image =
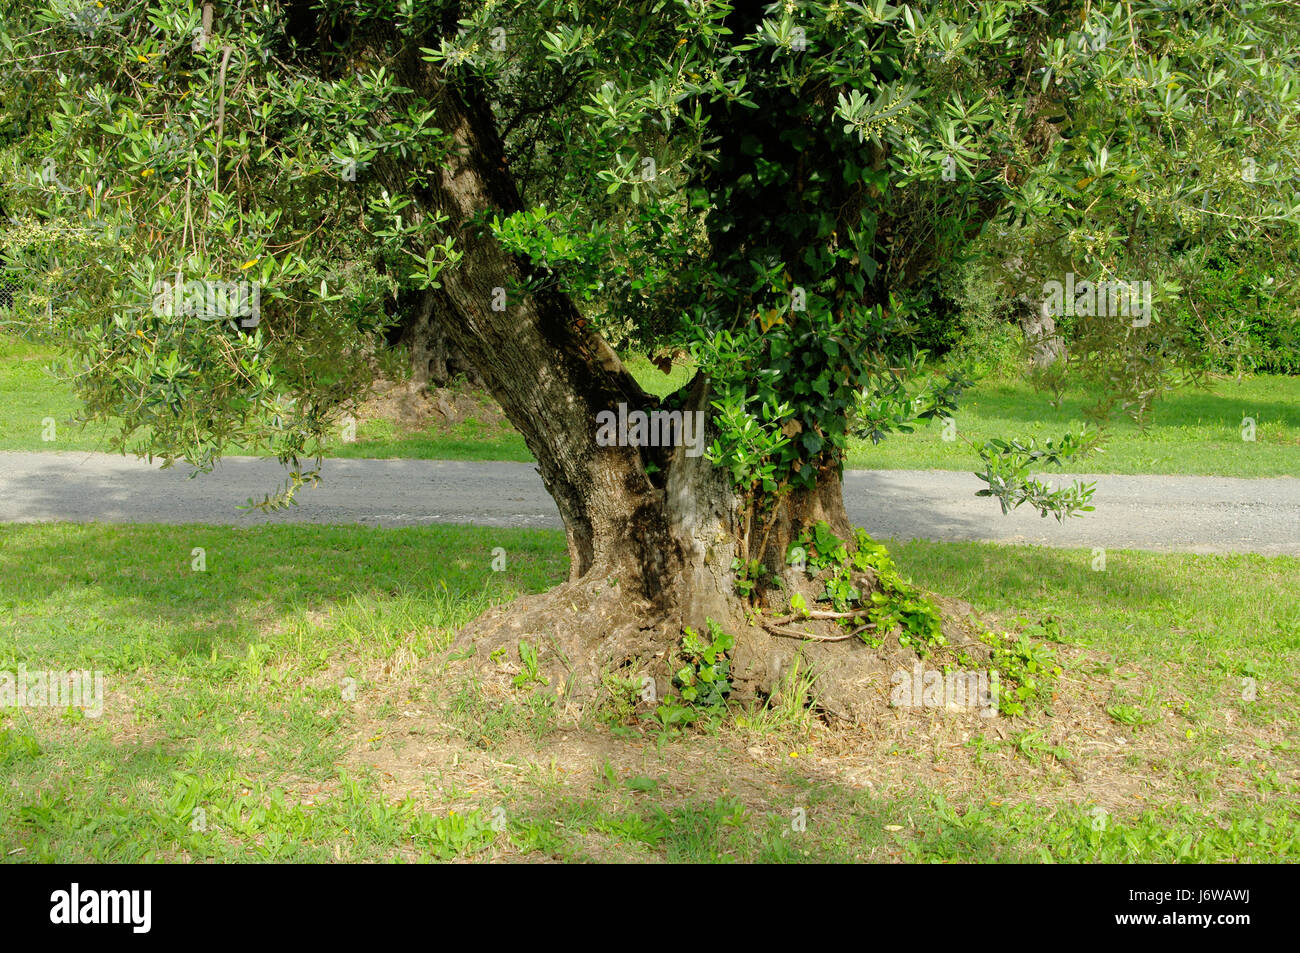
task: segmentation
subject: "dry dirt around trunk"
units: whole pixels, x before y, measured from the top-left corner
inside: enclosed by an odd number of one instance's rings
[[[653,695],[637,704],[640,714],[650,714],[659,700],[682,693],[672,676],[691,660],[682,652],[682,637],[689,626],[677,605],[655,606],[627,592],[617,577],[591,573],[547,591],[495,607],[463,629],[447,656],[455,676],[476,678],[501,690],[546,682],[569,704],[606,705],[610,691],[627,693],[635,704],[650,678],[655,682]],[[917,651],[890,634],[869,645],[858,635],[874,635],[865,615],[877,583],[872,573],[854,573],[853,580],[864,595],[864,607],[837,614],[818,602],[825,582],[813,576],[788,580],[780,596],[803,595],[811,617],[771,611],[755,612],[736,599],[712,622],[735,639],[728,653],[732,703],[759,704],[796,690],[809,708],[852,725],[868,721],[889,704],[897,673],[910,671],[922,661]],[[945,645],[927,653],[927,669],[988,670],[992,649],[978,638],[984,630],[967,603],[932,596],[941,611]],[[816,682],[812,697],[805,697],[800,675]],[[707,636],[707,627],[696,624],[697,635]]]
[[[594,572],[539,594],[522,596],[513,602],[496,606],[461,630],[447,657],[454,677],[474,678],[503,691],[522,685],[547,683],[568,706],[602,701],[610,677],[639,682],[644,675],[656,679],[658,698],[669,691],[668,673],[673,650],[682,637],[682,622],[670,608],[656,607],[626,590],[617,577]]]
[[[490,433],[509,430],[510,426],[499,406],[485,391],[466,385],[443,387],[427,386],[408,381],[393,381],[381,379],[373,384],[367,396],[353,413],[359,422],[390,421],[399,437],[416,433],[448,431],[470,419],[476,420]]]
[[[343,764],[378,776],[385,794],[396,801],[409,796],[433,811],[501,810],[511,817],[561,812],[618,793],[620,810],[635,802],[667,811],[726,798],[737,800],[754,818],[780,818],[810,799],[846,805],[858,794],[900,803],[937,794],[959,811],[993,805],[1032,804],[1044,814],[1101,809],[1117,817],[1131,817],[1149,809],[1189,805],[1208,814],[1243,796],[1264,798],[1258,786],[1260,748],[1288,744],[1289,729],[1281,724],[1250,724],[1230,697],[1195,730],[1216,736],[1211,750],[1195,741],[1173,695],[1160,696],[1163,715],[1138,725],[1119,722],[1111,712],[1117,681],[1138,692],[1177,682],[1079,647],[1055,645],[1063,672],[1046,707],[1021,717],[986,717],[968,708],[895,707],[882,692],[877,705],[854,724],[780,703],[779,711],[733,704],[726,718],[710,729],[660,730],[647,711],[623,712],[621,720],[565,697],[555,682],[487,680],[444,660],[373,669],[349,717],[351,742]],[[626,844],[589,830],[574,849],[585,859],[629,859]],[[492,857],[522,856],[506,841],[499,841]],[[901,858],[897,851],[857,858],[884,862]],[[1213,750],[1239,750],[1241,758],[1215,758]],[[502,664],[503,673],[524,674],[515,664]],[[1300,777],[1292,763],[1284,780]]]

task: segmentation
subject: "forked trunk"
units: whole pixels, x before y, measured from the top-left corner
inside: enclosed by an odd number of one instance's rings
[[[659,456],[658,485],[648,477],[630,485],[607,479],[590,504],[608,516],[599,526],[617,527],[607,539],[598,534],[589,541],[596,561],[573,572],[569,581],[549,592],[519,600],[487,614],[463,631],[459,648],[474,647],[476,660],[488,670],[516,674],[509,661],[502,670],[491,658],[520,659],[522,641],[537,649],[543,673],[570,698],[587,699],[597,693],[610,676],[654,678],[658,698],[671,691],[672,657],[687,628],[703,634],[711,621],[735,637],[731,678],[738,697],[766,696],[776,689],[802,645],[753,624],[753,606],[738,593],[736,563],[759,558],[769,569],[784,570],[786,553],[804,530],[823,520],[840,536],[849,536],[838,470],[827,467],[815,488],[790,495],[773,513],[749,513],[725,471],[680,445]],[[708,405],[707,381],[698,377],[683,412],[702,412]],[[590,466],[622,466],[612,448],[599,448]],[[568,527],[571,550],[588,526]]]
[[[713,440],[707,430],[689,446],[649,447],[598,439],[598,414],[660,411],[659,401],[645,392],[566,296],[554,291],[521,292],[531,275],[527,265],[505,252],[482,223],[484,213],[509,214],[522,208],[488,104],[472,87],[449,91],[425,64],[412,57],[403,65],[403,81],[439,104],[438,125],[451,136],[451,155],[421,198],[428,211],[444,216],[461,257],[439,276],[450,316],[445,326],[450,340],[469,357],[537,460],[539,471],[563,518],[570,557],[570,580],[546,594],[524,598],[487,614],[461,632],[460,648],[474,647],[474,664],[493,669],[493,656],[522,660],[521,642],[534,647],[549,684],[572,696],[591,697],[608,675],[653,675],[661,692],[669,690],[668,666],[687,626],[702,633],[710,619],[738,638],[732,662],[738,689],[766,691],[798,645],[749,624],[746,604],[737,594],[733,562],[758,557],[777,567],[800,530],[822,519],[847,535],[838,469],[828,467],[813,490],[792,495],[769,520],[749,512],[723,472],[699,452]],[[707,379],[699,376],[678,411],[711,417]]]

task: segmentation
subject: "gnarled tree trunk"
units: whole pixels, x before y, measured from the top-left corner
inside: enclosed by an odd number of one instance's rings
[[[412,300],[406,302],[402,319],[390,337],[391,343],[404,345],[409,351],[412,383],[421,386],[446,387],[459,375],[472,386],[484,387],[485,383],[469,357],[449,339],[447,323],[455,319],[456,313],[444,290],[430,288],[409,296]]]
[[[422,62],[407,63],[407,83],[439,104],[438,125],[452,137],[452,153],[423,197],[428,211],[444,215],[462,256],[441,274],[448,340],[471,360],[537,460],[540,473],[563,518],[570,561],[570,580],[553,590],[495,609],[466,628],[459,639],[483,665],[502,646],[514,657],[522,640],[535,646],[552,685],[566,686],[569,696],[587,697],[600,687],[603,674],[632,671],[652,674],[666,691],[670,651],[688,626],[702,632],[710,618],[738,637],[732,666],[738,688],[767,692],[797,646],[749,626],[732,567],[737,557],[760,558],[775,566],[802,529],[822,519],[847,536],[839,468],[827,468],[814,489],[788,498],[764,537],[752,532],[745,544],[743,506],[726,473],[683,447],[601,446],[597,440],[597,414],[626,405],[628,412],[659,409],[659,400],[643,391],[606,342],[587,327],[572,301],[556,291],[522,294],[528,266],[507,253],[475,218],[485,211],[507,215],[521,207],[488,102],[472,88],[455,91],[442,87]],[[708,380],[698,375],[679,410],[710,413]]]
[[[1020,296],[1013,302],[1025,340],[1029,346],[1034,367],[1038,369],[1047,369],[1065,354],[1065,342],[1057,331],[1055,321],[1049,311],[1046,300]]]

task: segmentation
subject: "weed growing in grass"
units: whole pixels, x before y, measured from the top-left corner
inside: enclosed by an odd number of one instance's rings
[[[546,677],[539,674],[539,658],[536,648],[526,641],[520,640],[518,649],[520,661],[524,670],[514,676],[512,683],[515,688],[522,688],[534,683],[544,686],[549,681]]]
[[[814,710],[816,706],[815,679],[801,653],[796,653],[788,669],[782,674],[780,686],[771,694],[766,703],[755,703],[735,718],[735,726],[760,734],[784,735],[808,731],[815,717]]]
[[[1059,624],[1049,619],[1046,624],[1033,626],[1014,635],[987,631],[979,638],[991,647],[990,667],[998,672],[999,678],[996,694],[997,710],[1002,716],[1013,717],[1026,714],[1027,709],[1050,702],[1062,670],[1052,649],[1031,640],[1030,634],[1044,635],[1054,630],[1059,632]]]
[[[1130,704],[1117,704],[1107,706],[1106,711],[1118,723],[1131,726],[1139,726],[1154,723],[1157,719],[1147,715],[1138,707]]]
[[[41,756],[43,752],[38,742],[32,735],[9,728],[0,727],[0,768],[6,768],[23,761],[33,760]]]
[[[640,662],[634,662],[618,672],[606,672],[602,674],[602,684],[605,693],[599,706],[594,712],[596,719],[607,724],[619,735],[638,720],[638,709],[645,705],[654,704],[657,700],[655,679],[641,673]]]
[[[730,691],[730,662],[726,654],[734,645],[734,637],[722,631],[712,619],[707,619],[708,638],[700,636],[691,627],[686,627],[679,651],[679,661],[684,662],[673,674],[673,684],[681,693],[681,702],[670,693],[656,709],[656,717],[662,727],[668,728],[693,724],[702,718],[714,728],[726,710],[726,697]]]
[[[1070,759],[1069,752],[1062,746],[1052,744],[1044,740],[1045,734],[1044,729],[1028,729],[1012,736],[1010,740],[1012,747],[1034,765],[1038,765],[1044,757],[1049,756],[1062,763]]]

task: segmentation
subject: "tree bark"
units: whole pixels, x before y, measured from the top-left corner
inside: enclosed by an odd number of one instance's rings
[[[405,346],[409,353],[412,383],[423,386],[446,387],[459,375],[472,386],[483,387],[485,382],[467,355],[449,339],[447,321],[454,320],[455,310],[442,289],[428,289],[409,296],[410,301],[405,303],[403,318],[391,338],[391,343]]]
[[[1022,296],[1015,299],[1013,306],[1018,314],[1020,326],[1031,351],[1031,356],[1034,367],[1041,370],[1050,367],[1066,352],[1063,337],[1057,332],[1054,319],[1048,312],[1046,301]]]
[[[838,467],[827,467],[814,490],[792,495],[775,515],[770,531],[744,539],[744,508],[726,472],[681,446],[666,448],[598,445],[597,414],[626,405],[628,412],[657,410],[661,402],[643,391],[607,343],[589,327],[569,297],[552,290],[523,293],[530,267],[505,251],[482,223],[486,214],[507,215],[522,208],[488,100],[469,84],[456,90],[445,87],[425,65],[407,61],[405,83],[438,108],[437,125],[450,136],[450,154],[421,198],[427,212],[443,215],[461,256],[440,274],[447,340],[469,357],[509,419],[523,436],[564,522],[570,565],[569,581],[553,590],[491,611],[461,633],[460,644],[475,647],[479,665],[501,646],[512,654],[525,639],[537,646],[544,668],[566,685],[571,697],[593,694],[608,673],[638,668],[651,671],[666,691],[666,664],[687,625],[702,633],[710,619],[739,638],[734,670],[737,683],[765,691],[781,668],[768,648],[771,637],[747,624],[747,607],[736,592],[733,560],[745,556],[780,566],[788,545],[802,529],[823,518],[844,536],[848,533]],[[679,410],[711,416],[708,380],[701,375],[690,385]],[[794,646],[780,645],[785,658]]]
[[[450,339],[470,356],[509,419],[518,428],[538,462],[543,481],[557,503],[565,523],[574,579],[599,565],[623,568],[631,559],[643,566],[643,592],[651,598],[662,585],[660,574],[671,560],[667,523],[637,447],[600,447],[596,441],[596,415],[625,403],[629,409],[648,409],[658,402],[643,392],[607,343],[587,327],[569,298],[552,290],[527,295],[519,290],[528,276],[524,265],[506,252],[474,217],[487,210],[508,214],[521,208],[518,193],[504,166],[503,152],[487,102],[471,93],[462,97],[443,96],[441,126],[453,136],[454,152],[440,170],[435,199],[439,211],[447,216],[463,257],[440,277],[459,318],[446,325]]]

